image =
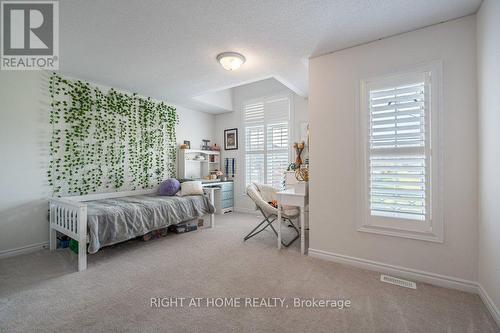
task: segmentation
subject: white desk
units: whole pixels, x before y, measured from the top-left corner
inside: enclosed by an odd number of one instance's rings
[[[305,239],[305,208],[308,203],[308,194],[300,194],[295,192],[295,189],[291,188],[286,190],[277,192],[278,212],[278,249],[281,249],[281,233],[282,215],[281,217],[282,206],[294,206],[298,207],[300,212],[299,216],[300,224],[300,231],[301,253],[305,254],[306,250]]]

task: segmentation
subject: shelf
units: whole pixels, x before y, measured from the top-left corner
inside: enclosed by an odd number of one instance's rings
[[[198,160],[186,160],[186,162],[204,163],[217,164],[219,164],[219,162],[211,162],[204,160],[206,161]]]
[[[191,149],[180,149],[179,152],[178,173],[179,177],[184,178],[202,178],[209,175],[214,170],[220,169],[220,151],[210,151]],[[199,160],[194,157],[203,156],[204,160]]]
[[[220,153],[220,151],[213,151],[203,150],[187,149],[183,149],[183,150],[185,154],[190,153],[201,153],[209,155],[219,155]]]

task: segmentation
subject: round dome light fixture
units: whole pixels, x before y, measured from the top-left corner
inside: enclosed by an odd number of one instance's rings
[[[245,63],[246,60],[244,56],[238,53],[234,52],[225,52],[220,54],[219,54],[216,59],[221,65],[225,70],[232,71],[238,69],[241,65]]]

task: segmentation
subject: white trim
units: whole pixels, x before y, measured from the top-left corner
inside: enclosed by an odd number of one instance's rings
[[[500,311],[481,284],[477,282],[449,276],[409,268],[395,265],[387,264],[375,261],[338,254],[326,251],[309,248],[308,255],[312,257],[347,265],[400,277],[434,285],[441,287],[454,289],[472,293],[478,294],[496,323],[500,328]]]
[[[478,283],[478,291],[479,295],[486,307],[489,311],[496,323],[499,327],[500,329],[500,312],[499,310],[480,283]]]
[[[357,231],[442,243],[444,242],[443,193],[443,121],[443,63],[440,59],[404,69],[398,72],[360,80],[360,84],[357,92],[358,96],[356,103],[358,124],[357,129],[359,155],[358,164],[358,171],[361,176],[357,188],[362,199],[358,206]],[[367,159],[369,155],[367,131],[368,122],[366,110],[367,106],[367,86],[379,82],[394,82],[413,74],[431,72],[430,92],[431,96],[430,115],[425,123],[432,127],[425,131],[431,135],[430,146],[426,146],[426,154],[431,160],[430,170],[427,181],[430,187],[428,195],[432,199],[428,204],[430,217],[422,227],[416,228],[405,220],[401,220],[400,225],[394,223],[396,219],[390,218],[369,218],[369,183]]]
[[[439,237],[435,234],[431,232],[425,232],[411,231],[404,229],[399,230],[394,228],[392,229],[375,225],[363,225],[358,227],[357,231],[377,234],[396,237],[412,239],[427,241],[432,242],[443,243],[443,239]]]
[[[419,270],[409,268],[401,266],[393,265],[365,259],[348,256],[310,248],[308,252],[311,257],[322,259],[378,272],[430,284],[442,287],[454,289],[474,293],[478,293],[478,286],[477,282]]]
[[[12,249],[9,249],[0,251],[0,259],[11,257],[15,256],[29,253],[39,251],[39,250],[48,248],[49,244],[49,242],[43,242],[41,243],[37,243],[24,246]]]

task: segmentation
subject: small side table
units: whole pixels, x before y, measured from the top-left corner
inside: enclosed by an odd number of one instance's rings
[[[278,249],[281,249],[282,244],[281,241],[281,233],[282,215],[281,217],[282,206],[295,206],[299,208],[300,232],[301,252],[304,256],[306,253],[306,243],[305,235],[306,231],[305,224],[305,208],[308,203],[308,194],[297,193],[294,188],[293,188],[277,192],[278,212]]]

